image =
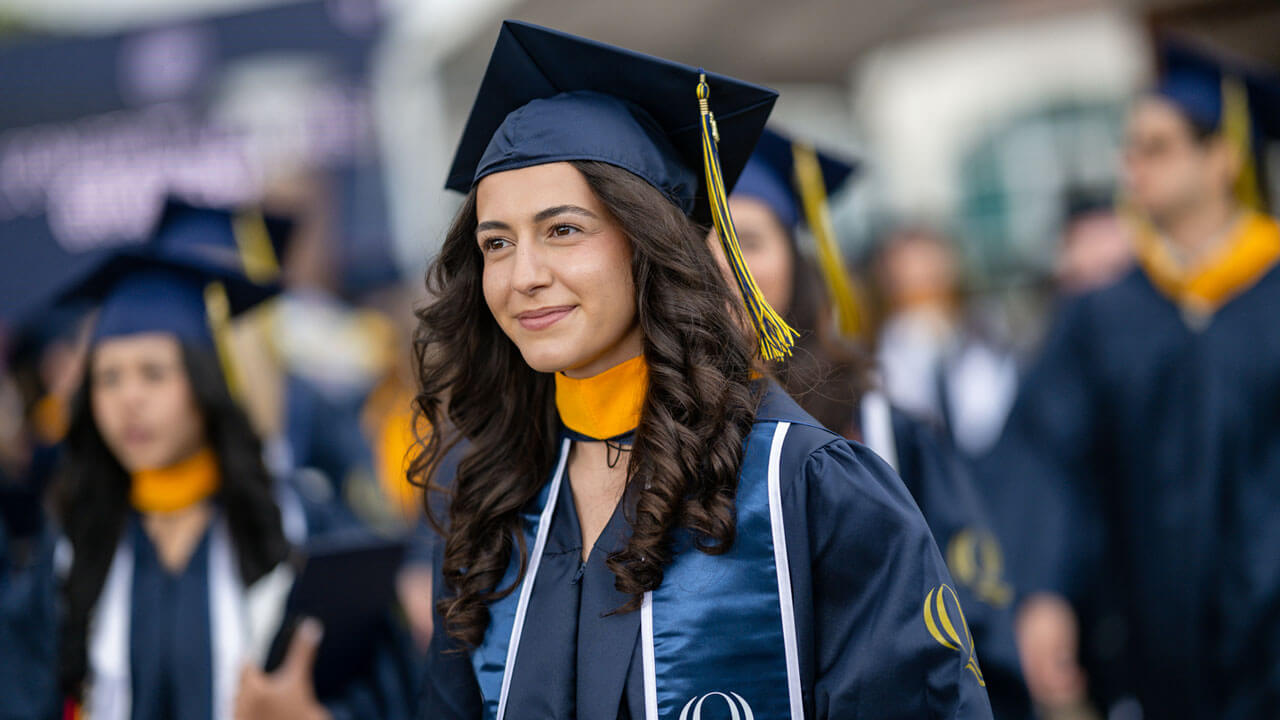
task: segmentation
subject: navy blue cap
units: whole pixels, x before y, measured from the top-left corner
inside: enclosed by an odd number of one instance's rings
[[[229,314],[234,317],[276,294],[278,287],[253,284],[237,268],[208,263],[201,265],[167,259],[157,253],[145,251],[122,251],[105,263],[73,292],[73,296],[99,300],[100,309],[91,338],[93,344],[107,338],[152,332],[171,334],[186,342],[212,347],[214,343],[206,300],[206,290],[212,283],[220,283],[226,292]]]
[[[264,214],[255,208],[225,208],[196,205],[172,196],[166,199],[163,209],[152,231],[150,240],[165,258],[198,266],[206,262],[228,267],[239,265],[245,274],[260,282],[273,281],[279,272],[279,264],[287,250],[293,227],[292,222],[284,218]],[[267,277],[256,277],[255,272],[269,271]],[[260,265],[266,264],[267,268],[254,268],[254,259]],[[261,257],[251,258],[256,251]]]
[[[628,170],[653,185],[697,221],[709,224],[711,215],[705,182],[698,96],[699,69],[510,19],[504,22],[455,156],[445,187],[465,193],[488,174],[553,162],[580,160],[600,161]],[[778,95],[773,90],[707,72],[711,110],[718,124],[720,165],[726,189],[731,188],[743,169]]]
[[[202,211],[171,213],[167,220],[163,217],[151,239],[141,246],[122,249],[105,255],[90,272],[65,293],[60,302],[96,302],[101,308],[91,337],[94,343],[107,338],[149,332],[164,332],[195,344],[212,346],[214,342],[206,299],[206,289],[216,282],[225,292],[228,316],[233,316],[247,310],[277,293],[279,288],[277,284],[253,282],[246,274],[240,254],[231,246],[229,214],[219,222],[210,221],[217,214]],[[212,230],[221,226],[226,232]]]
[[[801,200],[796,189],[795,170],[794,141],[770,129],[766,128],[741,175],[734,191],[735,195],[754,197],[769,206],[784,227],[795,228],[802,218]],[[855,162],[845,160],[823,152],[816,152],[827,194],[835,193],[853,174],[857,167]]]
[[[74,339],[90,309],[81,303],[43,307],[37,307],[23,315],[9,331],[6,347],[6,364],[10,366],[38,359],[45,349],[56,343]]]
[[[1202,47],[1185,42],[1167,40],[1160,45],[1161,75],[1153,93],[1177,106],[1192,123],[1206,131],[1216,131],[1221,127],[1224,109],[1223,80],[1229,77],[1239,80],[1247,93],[1251,129],[1257,135],[1280,138],[1280,82],[1273,73],[1221,57]]]

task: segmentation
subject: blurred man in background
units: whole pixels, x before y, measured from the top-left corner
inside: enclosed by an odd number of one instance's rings
[[[1017,385],[1016,362],[995,342],[965,305],[960,258],[948,237],[925,227],[905,227],[890,233],[876,255],[875,270],[884,316],[877,341],[877,359],[886,393],[892,402],[908,412],[936,424],[966,456],[973,456],[985,451],[997,437]]]
[[[1275,489],[1280,467],[1280,328],[1273,319],[1280,302],[1280,225],[1260,211],[1254,142],[1270,120],[1259,112],[1275,105],[1275,87],[1268,81],[1228,72],[1201,55],[1168,52],[1162,84],[1132,107],[1124,165],[1130,200],[1146,224],[1137,236],[1139,267],[1108,287],[1069,299],[1057,315],[1041,357],[1026,377],[1000,443],[983,464],[1018,584],[1035,592],[1021,601],[1019,631],[1024,670],[1034,697],[1048,713],[1078,710],[1089,693],[1116,717],[1254,718],[1274,716],[1280,681],[1280,498]]]

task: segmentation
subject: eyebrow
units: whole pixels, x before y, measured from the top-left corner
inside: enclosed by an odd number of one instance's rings
[[[575,205],[567,204],[547,208],[537,213],[533,218],[534,222],[539,223],[563,214],[572,214],[594,219],[598,219],[597,215],[589,210]],[[476,233],[492,230],[510,230],[511,226],[501,221],[492,220],[478,223]]]
[[[534,222],[542,222],[553,217],[564,214],[571,214],[583,216],[594,219],[598,218],[595,214],[588,210],[579,206],[571,205],[561,205],[542,210],[534,216]]]

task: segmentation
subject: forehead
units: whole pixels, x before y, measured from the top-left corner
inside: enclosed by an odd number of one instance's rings
[[[593,210],[598,209],[599,202],[583,175],[569,162],[555,162],[495,173],[482,178],[476,188],[476,206],[478,220],[520,220],[551,207],[570,204]]]
[[[93,350],[95,364],[114,362],[144,361],[165,362],[176,360],[180,354],[180,345],[176,337],[166,333],[140,333],[136,334],[107,338],[97,343]]]
[[[761,199],[748,195],[731,195],[729,200],[730,208],[735,224],[757,231],[773,230],[779,233],[786,234],[786,229],[770,205]]]
[[[1157,96],[1148,96],[1137,100],[1130,112],[1128,126],[1130,134],[1190,134],[1190,126],[1180,110],[1173,103]]]

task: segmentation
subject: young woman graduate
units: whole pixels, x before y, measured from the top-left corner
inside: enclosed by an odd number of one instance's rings
[[[965,464],[928,426],[892,406],[876,387],[871,361],[857,342],[864,329],[860,303],[840,258],[829,213],[826,194],[837,191],[856,171],[852,164],[766,129],[734,188],[729,204],[743,256],[767,302],[800,333],[793,355],[777,369],[781,385],[817,420],[847,437],[865,443],[897,471],[921,511],[945,557],[982,661],[988,691],[996,718],[1028,717],[1030,711],[1013,636],[1012,591],[1002,570],[1002,552],[992,530],[981,497]],[[816,262],[801,252],[797,242],[802,222],[809,226],[816,248]],[[709,235],[713,253],[718,253],[719,238]]]
[[[777,96],[764,88],[523,23],[504,23],[447,185],[468,195],[427,278],[432,300],[419,314],[420,408],[435,429],[412,471],[430,481],[451,446],[468,444],[447,485],[447,516],[441,518],[436,635],[429,653],[423,712],[425,718],[869,718],[990,717],[981,671],[949,574],[922,517],[898,478],[874,453],[822,428],[759,371],[758,359],[785,356],[793,334],[763,300],[740,259],[726,198]],[[751,320],[725,284],[704,238],[711,219],[726,239]]]
[[[1010,567],[1019,589],[1037,593],[1020,604],[1018,625],[1031,693],[1045,706],[1068,703],[1087,690],[1106,707],[1120,700],[1147,718],[1273,718],[1280,695],[1280,532],[1280,365],[1280,224],[1258,210],[1257,140],[1280,136],[1280,88],[1274,81],[1226,69],[1210,58],[1169,47],[1160,86],[1137,101],[1129,118],[1126,170],[1128,198],[1147,225],[1138,245],[1138,267],[1109,287],[1069,300],[1059,310],[1040,356],[1025,378],[1008,424],[982,475],[1011,555]]]
[[[146,248],[116,253],[79,284],[72,294],[101,302],[92,332],[86,376],[72,407],[59,494],[61,529],[70,550],[70,565],[63,580],[57,636],[59,685],[62,699],[15,709],[21,715],[147,720],[164,718],[401,717],[408,715],[409,681],[396,653],[384,652],[341,688],[314,688],[310,668],[322,629],[309,622],[300,626],[280,670],[268,675],[257,669],[280,621],[294,572],[286,562],[293,544],[345,525],[337,514],[272,479],[263,465],[260,444],[229,388],[221,337],[231,316],[270,296],[274,288],[249,282],[234,235],[232,212],[171,206]],[[54,572],[51,556],[26,571],[29,577]],[[268,240],[259,216],[257,239]]]

